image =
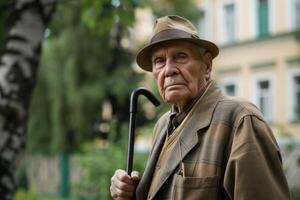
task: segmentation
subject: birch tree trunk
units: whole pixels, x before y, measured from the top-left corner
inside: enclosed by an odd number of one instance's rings
[[[16,167],[22,151],[24,150],[26,138],[26,128],[30,99],[36,80],[36,76],[40,57],[41,47],[43,40],[46,27],[50,20],[56,5],[56,0],[14,0],[10,2],[9,18],[7,18],[9,27],[4,50],[1,55],[0,60],[0,200],[8,200],[12,199],[17,187],[15,176]]]

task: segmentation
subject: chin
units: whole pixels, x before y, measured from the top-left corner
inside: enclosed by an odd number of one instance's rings
[[[169,103],[174,103],[180,101],[184,99],[188,96],[190,95],[186,95],[186,93],[185,92],[177,91],[167,91],[169,92],[165,92],[165,101]]]

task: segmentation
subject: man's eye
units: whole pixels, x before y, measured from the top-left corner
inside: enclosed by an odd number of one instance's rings
[[[164,65],[165,59],[164,59],[160,57],[156,58],[155,58],[153,62],[154,66],[157,67],[162,67]]]
[[[161,58],[156,58],[155,61],[157,63],[163,62],[163,59]]]
[[[182,62],[186,60],[187,56],[188,55],[182,52],[180,52],[176,54],[175,59],[177,62]]]

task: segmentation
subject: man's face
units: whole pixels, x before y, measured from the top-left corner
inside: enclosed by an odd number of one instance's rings
[[[152,61],[153,73],[154,76],[158,85],[160,94],[164,101],[170,103],[174,104],[181,110],[191,98],[195,97],[198,93],[207,83],[210,79],[211,67],[211,61],[209,56],[201,56],[199,47],[189,42],[181,41],[170,41],[158,45],[153,48],[151,60]]]

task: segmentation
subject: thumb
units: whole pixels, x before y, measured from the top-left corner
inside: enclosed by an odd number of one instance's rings
[[[131,176],[134,182],[135,181],[139,181],[140,177],[139,172],[137,171],[132,171]]]

